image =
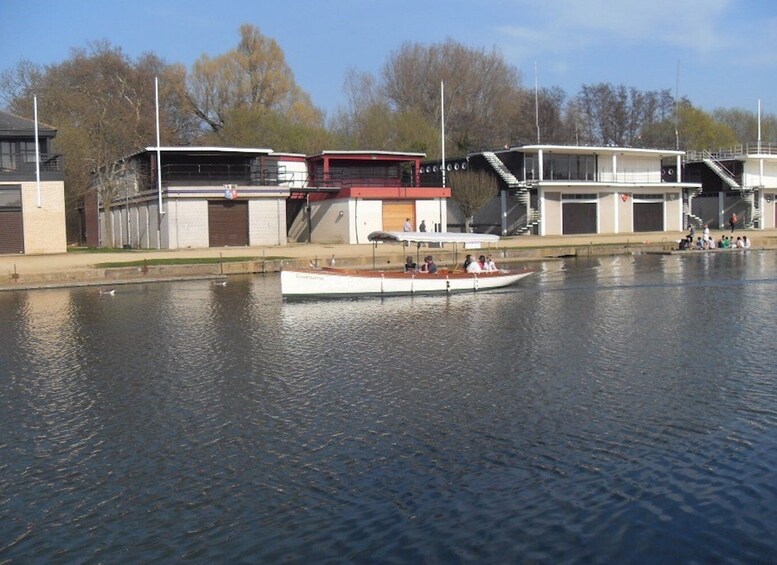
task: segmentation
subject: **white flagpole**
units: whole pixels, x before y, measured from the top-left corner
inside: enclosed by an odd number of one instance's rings
[[[537,135],[537,144],[540,145],[540,136],[539,115],[538,92],[538,81],[537,64],[535,61],[535,123]]]
[[[155,109],[156,131],[156,145],[157,167],[158,211],[157,234],[157,245],[158,249],[162,249],[161,242],[161,230],[162,216],[164,215],[162,197],[162,181],[161,177],[162,173],[161,168],[161,149],[159,119],[158,77],[155,77]]]
[[[441,81],[441,130],[442,164],[441,168],[442,172],[442,186],[445,187],[446,185],[445,162],[445,129],[444,106],[444,83],[445,82]]]
[[[156,147],[157,159],[158,201],[159,215],[164,214],[162,207],[162,191],[161,168],[161,158],[159,114],[158,77],[155,77],[155,106],[156,110],[155,114],[156,124]]]
[[[37,100],[37,96],[34,96],[34,126],[35,142],[36,164],[36,175],[37,197],[37,207],[41,208],[42,204],[41,199],[40,172],[40,161],[39,140],[38,123]]]

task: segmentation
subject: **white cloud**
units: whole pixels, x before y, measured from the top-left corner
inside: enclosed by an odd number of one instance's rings
[[[735,15],[738,8],[733,0],[621,0],[617,2],[610,0],[561,0],[555,1],[515,0],[513,15],[521,24],[500,26],[498,30],[508,38],[509,44],[504,47],[514,53],[563,53],[590,46],[613,45],[637,45],[642,43],[659,44],[687,49],[699,54],[708,54],[727,50],[735,41],[729,22],[732,11]]]

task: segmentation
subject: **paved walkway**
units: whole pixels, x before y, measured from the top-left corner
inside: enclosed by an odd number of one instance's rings
[[[97,265],[108,263],[133,262],[155,259],[212,258],[230,258],[241,257],[261,261],[294,260],[317,261],[322,265],[333,256],[342,263],[359,258],[398,256],[404,253],[399,246],[391,244],[379,244],[376,248],[371,244],[350,245],[346,244],[302,244],[279,246],[213,248],[176,250],[131,250],[111,252],[95,252],[73,251],[64,254],[44,255],[0,255],[0,286],[16,276],[46,275],[55,280],[57,273],[75,272],[95,269]],[[611,235],[559,236],[522,236],[502,238],[498,243],[489,245],[489,249],[506,250],[536,249],[541,251],[554,248],[579,248],[585,246],[621,245],[638,247],[662,245],[667,248],[685,234],[678,232],[660,232],[654,233]],[[745,234],[752,240],[752,248],[777,248],[777,230],[742,230],[734,235]],[[726,230],[717,230],[712,233],[717,238],[730,232]],[[466,251],[460,246],[457,253],[461,255]],[[446,246],[446,252],[450,253],[450,246]]]

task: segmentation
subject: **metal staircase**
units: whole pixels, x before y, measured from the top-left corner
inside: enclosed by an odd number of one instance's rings
[[[751,213],[749,218],[745,218],[745,228],[749,229],[760,226],[761,212],[758,198],[756,198],[757,192],[751,189],[747,189],[743,191],[743,199],[745,203],[747,203]]]
[[[523,183],[512,173],[494,152],[484,151],[482,154],[484,157],[492,166],[497,173],[507,185],[510,188],[519,188]]]
[[[688,197],[686,215],[689,226],[692,225],[696,228],[700,228],[703,226],[704,222],[702,218],[692,213],[692,203],[693,199],[701,193],[701,188],[696,188],[688,191]]]
[[[488,151],[483,151],[482,155],[509,188],[517,191],[515,197],[526,207],[527,213],[527,223],[514,231],[515,235],[522,235],[531,234],[535,226],[539,225],[541,216],[540,211],[531,209],[531,185],[518,179],[507,167],[504,163],[494,152]]]
[[[724,166],[708,151],[703,151],[703,162],[713,170],[731,189],[742,190],[741,185],[737,181],[734,174]]]

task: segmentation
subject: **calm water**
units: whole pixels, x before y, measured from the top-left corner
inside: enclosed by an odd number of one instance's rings
[[[774,330],[777,313],[777,254],[754,252],[677,257],[641,256],[543,263],[537,275],[512,288],[478,295],[282,303],[277,274],[231,280],[227,288],[196,281],[119,287],[113,297],[88,288],[0,294],[0,559],[16,563],[245,562],[426,562],[649,563],[774,562],[777,558],[777,375]]]

